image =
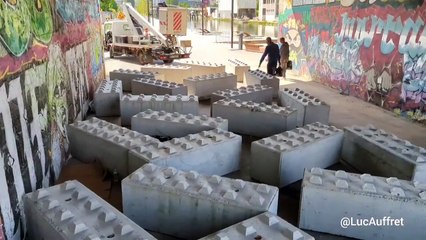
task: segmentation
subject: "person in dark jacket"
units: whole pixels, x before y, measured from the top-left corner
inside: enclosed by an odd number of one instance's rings
[[[266,39],[267,45],[263,54],[260,60],[259,67],[260,67],[262,63],[266,56],[268,56],[268,60],[267,69],[268,74],[276,75],[275,74],[275,70],[276,72],[277,65],[280,61],[280,54],[278,45],[274,43],[270,37],[267,37]]]
[[[280,52],[280,59],[282,71],[282,75],[285,79],[286,78],[286,74],[287,64],[289,60],[289,44],[286,42],[284,37],[281,37],[280,40],[281,45]]]

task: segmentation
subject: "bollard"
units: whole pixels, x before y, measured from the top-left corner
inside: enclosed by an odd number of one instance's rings
[[[243,39],[244,33],[240,33],[239,36],[239,50],[242,50],[243,48]]]

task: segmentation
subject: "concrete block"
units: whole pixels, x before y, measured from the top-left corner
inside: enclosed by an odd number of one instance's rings
[[[94,95],[94,102],[95,112],[97,117],[101,117],[120,116],[120,100],[123,92],[122,87],[122,82],[119,80],[103,80]]]
[[[212,130],[218,128],[225,130],[228,130],[228,120],[219,117],[215,118],[212,118],[205,115],[201,116],[195,116],[191,114],[170,113],[163,111],[156,111],[148,110],[133,116],[131,125],[133,130],[147,135],[154,136],[173,137],[171,138],[182,137],[191,134],[193,134],[208,130]]]
[[[133,79],[144,78],[152,78],[159,79],[159,74],[154,71],[148,72],[150,71],[143,72],[135,70],[123,69],[116,69],[118,70],[111,71],[109,74],[109,78],[112,79],[117,79],[122,81],[122,85],[123,91],[130,92],[131,92],[131,83]]]
[[[329,124],[329,119],[330,107],[328,104],[298,88],[291,90],[286,87],[283,91],[279,91],[279,102],[281,106],[289,106],[297,109],[298,113],[298,126],[301,126],[316,122],[320,122],[324,124]]]
[[[184,78],[184,83],[188,88],[189,94],[195,95],[199,97],[199,99],[206,99],[210,98],[211,94],[216,91],[221,90],[236,88],[237,86],[237,82],[236,75],[223,72],[223,73],[212,74],[208,75],[202,75],[185,79]]]
[[[303,173],[305,168],[319,167],[324,168],[328,167],[338,162],[340,156],[343,139],[343,131],[332,126],[324,125],[320,123],[315,123],[299,128],[253,142],[251,146],[251,169],[250,173],[252,178],[265,183],[281,187],[291,184],[303,178]]]
[[[254,71],[251,70],[247,72],[244,83],[246,84],[244,85],[257,85],[255,84],[266,85],[272,87],[274,91],[273,93],[273,97],[276,98],[278,97],[278,93],[280,85],[280,79],[277,77],[269,74],[261,70],[258,69]]]
[[[163,80],[168,80],[166,81],[182,84],[184,79],[185,79],[192,76],[192,70],[190,66],[178,65],[174,65],[146,64],[148,65],[143,65],[141,68],[142,71],[146,71],[157,72],[165,76]]]
[[[267,211],[276,214],[278,197],[278,188],[262,184],[258,184],[237,179],[224,178],[217,176],[205,176],[193,171],[185,172],[169,167],[159,167],[153,164],[147,164],[122,181],[123,201],[123,210],[124,214],[141,226],[146,229],[171,235],[179,238],[196,239]]]
[[[395,240],[400,239],[426,239],[426,231],[424,231],[424,221],[426,214],[426,185],[422,185],[417,182],[411,182],[394,178],[375,177],[368,174],[356,174],[315,168],[305,171],[302,187],[299,228],[361,239]],[[394,226],[390,226],[389,218],[403,220],[403,226]],[[375,221],[368,226],[355,226],[363,223],[365,218],[368,224],[371,220]],[[342,228],[342,223],[348,226]]]
[[[239,166],[241,151],[242,140],[241,136],[219,129],[206,131],[196,134],[191,134],[183,138],[176,138],[169,141],[135,149],[129,153],[129,172],[133,172],[145,164],[152,163],[159,166],[172,167],[185,171],[196,171],[202,174],[211,175],[224,175],[238,170]]]
[[[228,99],[222,99],[212,104],[212,117],[220,117],[228,120],[228,128],[231,132],[253,136],[262,137],[266,137],[296,128],[296,121],[297,115],[296,110],[275,105],[267,105],[263,103],[245,102],[240,100]]]
[[[130,126],[131,122],[131,118],[138,113],[145,111],[149,109],[156,111],[177,112],[184,114],[189,114],[198,115],[198,97],[190,95],[191,96],[174,95],[176,96],[164,95],[129,95],[122,96],[120,103],[121,115],[121,121],[123,126]]]
[[[250,66],[247,64],[236,59],[232,60],[233,59],[228,59],[228,63],[231,67],[233,69],[233,73],[237,76],[237,81],[243,83],[246,75],[250,69]]]
[[[34,192],[24,195],[23,200],[27,224],[28,236],[32,239],[51,239],[60,240],[71,239],[76,240],[85,239],[118,239],[122,240],[129,239],[156,239],[146,231],[140,227],[108,203],[79,182],[74,180],[47,188],[39,189]]]
[[[122,179],[128,175],[128,151],[137,147],[149,145],[153,143],[160,142],[156,139],[136,132],[96,118],[93,118],[89,120],[76,122],[67,126],[68,138],[69,139],[71,155],[75,158],[85,162],[92,162],[95,160],[100,161],[104,167],[112,172],[116,171]]]
[[[232,89],[222,90],[214,92],[211,96],[211,102],[212,104],[217,101],[221,99],[227,98],[234,99],[238,99],[242,101],[250,101],[260,103],[272,104],[273,94],[273,90],[271,87],[263,85],[255,85],[253,86],[241,87],[237,89]]]
[[[199,240],[215,240],[252,239],[265,239],[298,240],[314,240],[314,238],[305,232],[301,230],[279,217],[275,215],[267,212],[261,214],[236,224],[212,234],[202,238]]]
[[[185,65],[191,67],[192,77],[205,75],[216,74],[225,72],[225,65],[215,63],[207,62],[202,62],[196,61],[190,60],[192,61],[186,61],[182,63]]]
[[[150,95],[154,94],[161,95],[179,95],[179,94],[183,95],[187,95],[188,91],[187,87],[182,84],[177,84],[173,82],[164,81],[160,80],[156,80],[152,78],[139,78],[141,79],[136,79],[132,80],[132,94],[136,95],[143,94]]]
[[[378,129],[372,125],[363,127],[361,126],[354,126],[345,128],[343,148],[342,151],[342,163],[347,164],[362,172],[368,173],[379,176],[388,177],[395,177],[406,180],[420,181],[426,183],[426,150],[421,147],[413,145],[409,141],[401,139],[394,135],[386,132],[382,129]]]

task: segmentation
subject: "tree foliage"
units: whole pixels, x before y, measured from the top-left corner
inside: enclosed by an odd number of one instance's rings
[[[178,5],[179,4],[179,0],[166,0],[166,4],[169,5]]]
[[[185,8],[190,8],[190,6],[188,2],[180,2],[178,6]]]
[[[100,5],[102,11],[115,12],[118,10],[118,7],[115,1],[116,0],[101,0]]]
[[[136,9],[141,15],[146,16],[148,16],[149,10],[147,5],[148,3],[147,1],[149,0],[140,0],[137,6],[136,5]]]

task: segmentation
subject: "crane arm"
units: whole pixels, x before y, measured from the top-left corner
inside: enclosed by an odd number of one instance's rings
[[[126,18],[130,25],[133,29],[134,33],[139,31],[136,31],[136,27],[142,27],[143,29],[148,28],[149,31],[158,38],[161,43],[167,46],[169,45],[167,41],[167,37],[165,36],[156,29],[141,15],[128,3],[125,3],[123,7],[123,11],[126,16]]]

